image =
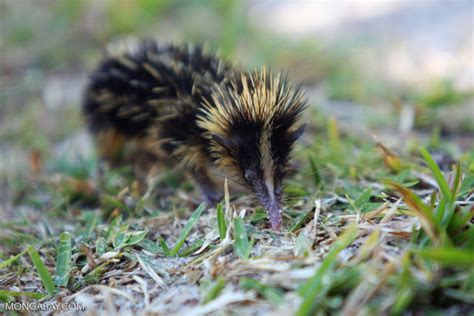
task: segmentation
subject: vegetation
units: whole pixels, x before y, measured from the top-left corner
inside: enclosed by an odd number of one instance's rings
[[[278,49],[281,41],[259,32],[245,21],[243,8],[235,1],[211,1],[205,6],[179,1],[124,1],[124,3],[84,1],[46,1],[39,7],[23,2],[14,5],[0,4],[3,47],[8,47],[0,66],[8,70],[0,80],[7,84],[0,94],[0,149],[2,153],[0,177],[0,302],[83,302],[90,310],[151,311],[162,313],[269,313],[277,311],[300,315],[414,313],[466,314],[474,309],[474,150],[464,148],[454,139],[442,136],[444,120],[435,114],[447,105],[454,108],[467,99],[472,101],[472,94],[458,92],[448,82],[408,95],[386,95],[386,87],[364,86],[364,92],[356,88],[365,77],[361,66],[339,67],[340,50],[327,51],[318,44],[310,44],[303,39],[289,43],[290,49]],[[306,70],[314,79],[325,81],[330,98],[371,103],[375,99],[414,102],[420,114],[414,128],[430,128],[428,138],[415,133],[402,142],[395,130],[394,137],[403,145],[390,147],[316,110],[308,114],[310,123],[295,156],[296,170],[286,183],[287,205],[282,232],[270,230],[264,211],[243,196],[231,197],[224,186],[225,199],[216,207],[196,203],[197,195],[192,186],[177,170],[164,170],[144,195],[129,168],[111,169],[102,165],[84,141],[77,96],[59,96],[61,107],[45,108],[49,90],[43,79],[58,76],[63,79],[98,62],[100,47],[112,37],[134,34],[150,35],[158,27],[169,26],[182,20],[180,33],[171,35],[182,40],[206,40],[223,54],[243,61],[248,67],[265,62],[289,68],[293,79],[310,75],[291,72],[294,62],[311,55],[319,61]],[[101,14],[104,27],[84,22],[87,14]],[[394,126],[393,110],[379,120]],[[471,132],[473,126],[460,124],[459,135]],[[189,13],[198,11],[204,16],[188,21]],[[203,23],[207,18],[211,20],[197,29],[193,23]],[[25,17],[33,8],[38,13]]]

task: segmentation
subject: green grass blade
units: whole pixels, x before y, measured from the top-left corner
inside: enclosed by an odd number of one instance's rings
[[[329,289],[327,282],[330,273],[337,261],[337,257],[339,253],[353,242],[357,236],[358,230],[356,225],[352,225],[342,234],[332,246],[330,250],[315,273],[306,283],[302,288],[300,293],[303,297],[303,301],[299,307],[296,314],[298,316],[312,315],[316,306],[318,305]],[[319,295],[319,299],[315,298]]]
[[[250,223],[255,226],[256,225],[260,223],[262,221],[266,221],[267,219],[267,214],[263,208],[259,207],[258,206],[255,210],[254,214],[250,217]]]
[[[180,257],[185,257],[189,256],[196,251],[204,244],[205,240],[201,238],[202,239],[198,239],[195,241],[189,246],[184,249],[182,249],[180,253],[177,255]]]
[[[470,304],[470,306],[474,306],[474,293],[472,292],[463,291],[454,289],[446,289],[446,296],[454,299],[458,301],[464,302],[468,304]]]
[[[107,252],[106,251],[107,246],[105,238],[101,237],[98,237],[95,244],[96,250],[96,252],[99,256]]]
[[[85,239],[91,238],[92,236],[92,234],[97,224],[98,217],[93,213],[88,213],[85,215],[86,221],[86,222],[84,230],[82,234],[82,237]]]
[[[227,224],[225,218],[224,210],[222,205],[220,202],[217,206],[217,220],[219,236],[221,241],[223,241],[225,238],[227,230]]]
[[[238,256],[243,259],[248,259],[249,255],[250,255],[251,245],[250,245],[246,229],[244,223],[243,219],[240,217],[236,217],[233,222],[234,226],[234,250],[237,255]]]
[[[53,296],[56,292],[56,288],[53,280],[51,276],[43,262],[39,254],[33,246],[29,246],[28,248],[28,252],[33,263],[39,275],[43,285],[47,291],[49,295]]]
[[[125,243],[127,239],[127,235],[126,230],[128,227],[124,228],[126,229],[120,229],[115,235],[113,241],[113,246],[115,250],[118,250],[124,247]]]
[[[160,238],[159,240],[159,244],[162,250],[164,255],[166,256],[170,256],[170,250],[167,244],[163,238]]]
[[[452,217],[448,227],[448,233],[452,235],[458,233],[463,230],[466,225],[474,218],[474,210],[472,211],[471,212],[471,207],[472,206],[468,205],[466,207],[459,209],[461,210],[455,214],[457,215]]]
[[[292,233],[294,232],[302,226],[307,220],[312,213],[313,213],[314,207],[310,207],[307,211],[299,215],[298,216],[293,222],[288,231]]]
[[[460,186],[459,190],[458,195],[465,195],[472,191],[472,189],[474,186],[474,172],[467,172],[469,173],[465,173]],[[473,167],[474,165],[474,157],[473,159]]]
[[[360,210],[370,199],[372,192],[371,188],[369,188],[365,190],[364,191],[354,202],[355,207]]]
[[[322,183],[320,173],[316,162],[315,159],[311,154],[309,157],[309,162],[311,169],[313,177],[314,184],[315,186],[319,186]]]
[[[13,301],[14,299],[13,297],[5,293],[3,292],[5,291],[0,290],[0,302],[8,303],[9,302]]]
[[[21,297],[25,297],[32,298],[38,300],[44,298],[46,295],[42,293],[32,292],[19,292],[4,290],[0,290],[0,297],[2,296]]]
[[[0,263],[0,269],[4,268],[11,264],[17,260],[27,252],[27,249],[24,250],[18,254],[10,257],[10,258]]]
[[[443,197],[439,202],[438,206],[436,207],[435,214],[438,221],[439,222],[441,222],[442,231],[445,232],[453,217],[455,212],[455,207],[447,198]]]
[[[59,245],[57,253],[56,271],[55,278],[55,284],[58,286],[67,286],[69,279],[69,275],[71,268],[71,258],[72,254],[71,239],[71,235],[67,232],[63,232],[60,237]]]
[[[139,246],[150,253],[155,254],[156,254],[159,252],[160,248],[158,243],[154,242],[149,239],[144,239],[139,243],[138,244]]]
[[[474,294],[474,269],[471,269],[467,277],[465,277],[461,288],[463,289],[461,290]]]
[[[143,240],[146,236],[148,234],[148,230],[144,230],[146,231],[138,231],[130,232],[126,234],[126,240],[123,244],[123,247],[127,246],[131,246],[137,244]]]
[[[206,294],[202,302],[203,305],[208,303],[216,298],[217,298],[224,288],[226,283],[225,284],[225,280],[223,277],[219,277],[216,281],[210,288]]]
[[[176,244],[170,252],[170,256],[176,256],[179,251],[184,243],[191,230],[196,223],[199,218],[206,207],[208,205],[205,203],[201,203],[191,216],[181,232],[178,238],[178,240]]]
[[[413,300],[413,298],[415,294],[413,290],[413,288],[406,286],[402,286],[398,291],[395,296],[395,299],[393,304],[391,308],[391,314],[395,315],[399,315],[403,314],[404,311],[406,311],[407,307]]]
[[[86,274],[82,280],[74,285],[73,288],[75,290],[87,284],[98,283],[99,283],[101,277],[106,271],[106,267],[108,263],[105,262],[99,265],[87,274]]]
[[[419,197],[415,193],[399,184],[392,181],[386,181],[387,184],[399,192],[405,202],[415,213],[419,218],[422,226],[424,230],[433,242],[438,242],[441,223],[436,220],[430,207],[423,203]]]
[[[460,233],[456,236],[452,236],[453,242],[457,245],[461,245],[466,249],[471,249],[471,251],[474,251],[474,225],[470,225],[468,229]]]
[[[256,292],[263,297],[271,302],[275,305],[280,305],[284,300],[282,292],[278,289],[272,287],[261,283],[254,279],[248,278],[241,278],[240,285],[243,289],[248,290],[252,290]]]
[[[474,255],[472,250],[467,250],[455,248],[435,248],[433,249],[420,250],[416,252],[422,257],[431,259],[440,263],[444,265],[451,266],[455,267],[464,266],[474,267]]]
[[[119,226],[122,221],[122,215],[118,215],[120,216],[115,217],[109,225],[107,230],[105,239],[109,242],[114,238],[115,232],[117,227],[119,227]]]
[[[452,187],[451,192],[453,199],[455,200],[459,192],[460,187],[461,185],[462,173],[461,168],[461,164],[458,162],[456,165],[456,169],[455,176]]]
[[[444,176],[436,163],[430,154],[426,149],[422,147],[420,150],[420,152],[431,171],[437,182],[441,192],[442,192],[443,196],[447,197],[449,200],[453,200],[453,198],[448,184]]]

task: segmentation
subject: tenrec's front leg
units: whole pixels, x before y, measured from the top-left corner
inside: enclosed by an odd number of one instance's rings
[[[223,194],[216,189],[216,185],[209,175],[208,171],[204,170],[203,168],[199,168],[193,172],[192,176],[194,180],[199,187],[203,200],[209,204],[214,206],[223,199]]]

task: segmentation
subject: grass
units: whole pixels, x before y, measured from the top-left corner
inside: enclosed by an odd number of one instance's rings
[[[44,264],[40,256],[33,246],[29,246],[28,249],[28,253],[35,268],[37,273],[39,276],[44,287],[49,295],[52,296],[56,293],[56,287],[53,281],[53,279],[48,270]]]
[[[175,246],[170,250],[169,255],[172,256],[176,256],[184,243],[191,230],[195,224],[206,207],[207,205],[203,203],[199,205],[199,206],[192,215],[189,219],[184,227],[181,231]]]
[[[252,246],[249,242],[248,236],[243,219],[240,217],[236,217],[233,222],[234,226],[233,225],[234,233],[234,251],[236,255],[242,259],[247,259],[249,258]]]
[[[403,99],[403,95],[383,95],[364,80],[363,65],[337,66],[348,57],[339,51],[329,52],[304,40],[298,43],[278,40],[257,32],[244,18],[245,12],[234,2],[210,1],[205,16],[222,32],[206,33],[188,21],[189,13],[204,7],[168,1],[139,1],[120,6],[107,3],[102,11],[106,27],[92,27],[92,34],[79,23],[85,11],[95,9],[91,1],[76,1],[69,4],[48,4],[30,19],[14,19],[25,7],[8,8],[10,17],[3,19],[8,33],[6,58],[13,66],[18,54],[32,65],[33,77],[19,83],[24,65],[20,63],[0,96],[6,100],[0,120],[1,149],[23,150],[24,155],[14,155],[20,165],[0,175],[0,302],[89,302],[87,308],[98,312],[115,309],[121,312],[257,314],[261,312],[304,315],[349,314],[468,314],[474,310],[474,227],[473,222],[474,150],[458,150],[456,141],[443,137],[437,122],[428,141],[413,136],[401,142],[405,145],[397,147],[358,134],[334,118],[310,112],[307,131],[295,154],[296,170],[285,182],[286,206],[282,232],[271,231],[264,211],[245,197],[230,196],[226,183],[223,189],[225,198],[216,208],[204,204],[196,205],[197,193],[179,171],[164,170],[144,195],[129,168],[113,169],[101,165],[93,151],[77,156],[72,145],[58,154],[56,145],[77,135],[80,124],[77,108],[41,111],[40,84],[48,72],[33,65],[58,68],[71,73],[97,61],[98,48],[112,37],[137,33],[146,35],[148,29],[169,24],[169,19],[181,20],[182,37],[198,41],[203,38],[229,56],[235,56],[239,48],[249,46],[243,59],[246,64],[275,63],[280,67],[291,66],[292,61],[309,60],[304,70],[293,72],[294,77],[311,75],[327,84],[329,97],[358,101]],[[473,96],[457,92],[452,84],[446,83],[408,97],[432,124],[434,113],[445,105],[455,106]],[[44,48],[43,39],[48,29],[67,30],[48,35],[56,39]],[[76,38],[82,49],[65,44],[71,38]],[[26,115],[15,115],[23,105]],[[415,127],[427,128],[426,121],[421,123]],[[35,23],[54,27],[37,28]],[[397,121],[390,114],[386,121]]]
[[[353,243],[357,236],[357,226],[351,226],[336,240],[316,271],[312,277],[307,282],[303,284],[299,292],[303,299],[296,313],[299,316],[314,314],[328,293],[332,282],[331,278],[334,274],[333,270],[340,252]]]
[[[309,157],[298,173],[288,180],[285,190],[293,194],[286,213],[284,230],[278,233],[268,229],[268,223],[259,208],[253,208],[244,201],[230,199],[229,194],[215,211],[202,203],[189,215],[189,204],[183,200],[174,202],[175,211],[135,215],[132,200],[138,203],[144,198],[132,190],[135,181],[128,172],[107,171],[93,189],[94,199],[78,193],[84,191],[84,184],[74,185],[61,192],[53,190],[47,174],[32,177],[30,183],[24,183],[24,203],[35,206],[46,198],[48,208],[59,203],[64,205],[57,210],[48,209],[40,222],[33,225],[30,212],[25,214],[22,220],[2,223],[2,258],[0,272],[3,277],[0,299],[4,302],[37,299],[57,300],[59,296],[68,299],[91,296],[101,284],[100,291],[114,291],[112,296],[131,296],[137,302],[146,298],[152,302],[144,309],[173,311],[189,309],[197,303],[189,302],[181,306],[159,303],[163,288],[171,289],[181,284],[198,289],[197,300],[205,310],[220,305],[249,311],[261,308],[291,312],[300,315],[322,314],[348,310],[371,314],[386,313],[398,314],[407,311],[431,311],[466,312],[474,302],[474,262],[471,255],[474,248],[474,235],[472,199],[472,178],[470,154],[465,156],[444,173],[427,149],[422,148],[412,157],[399,157],[380,144],[369,145],[341,134],[336,123],[329,120],[326,136],[331,147],[318,143],[297,152],[299,157]],[[80,167],[60,164],[61,172],[68,180],[89,183],[95,172],[76,172]],[[146,288],[127,294],[121,284],[134,281]],[[119,308],[139,310],[130,302]],[[243,217],[232,213],[244,208],[248,210]],[[354,155],[348,156],[355,148],[367,148]],[[145,199],[159,198],[159,192],[154,192]],[[90,208],[72,216],[76,209],[86,208]]]

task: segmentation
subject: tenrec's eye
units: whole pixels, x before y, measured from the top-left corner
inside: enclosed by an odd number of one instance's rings
[[[251,170],[247,170],[245,173],[245,177],[247,181],[251,181],[254,177],[254,174]]]

